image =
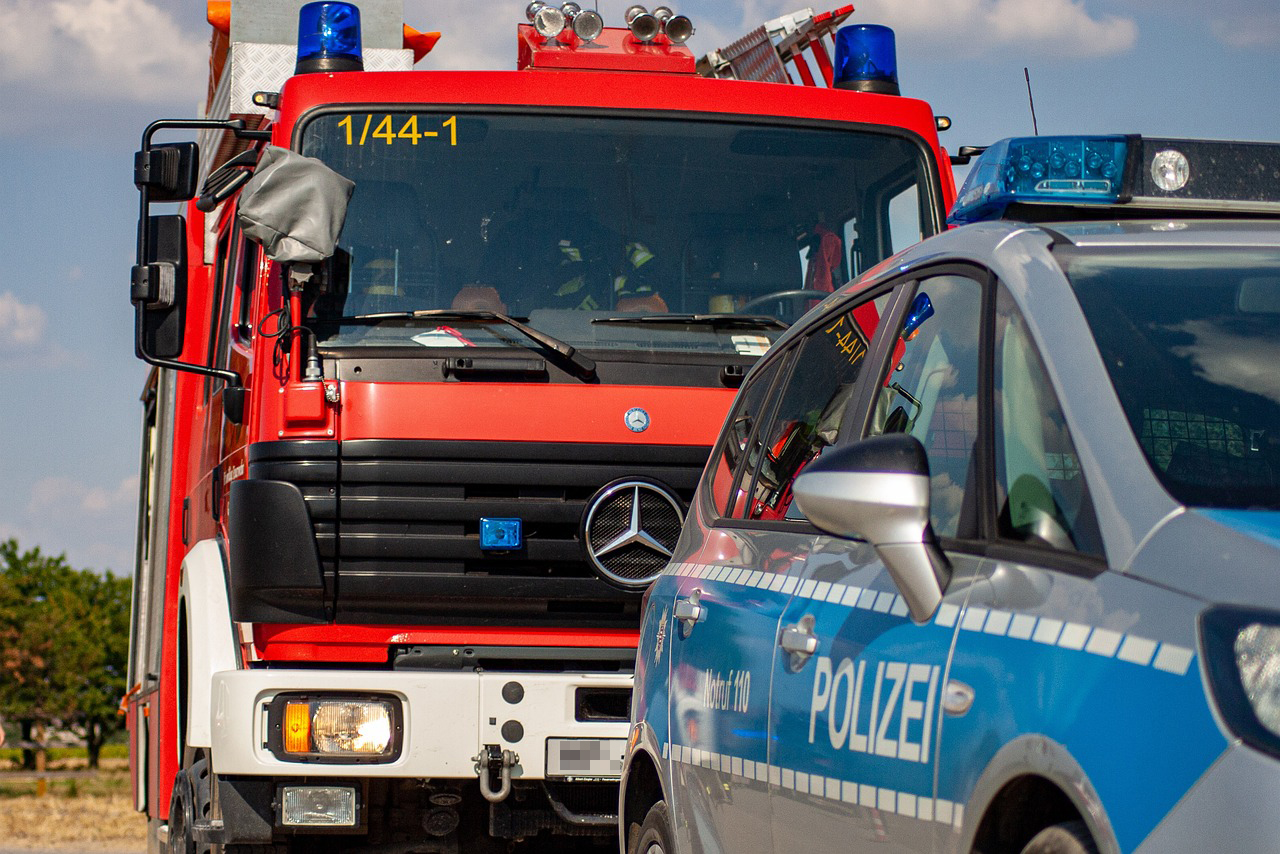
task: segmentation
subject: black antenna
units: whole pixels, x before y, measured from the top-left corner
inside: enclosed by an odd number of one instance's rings
[[[1029,69],[1024,66],[1024,75],[1026,82],[1033,126],[1033,134],[1038,136],[1038,127],[1035,112],[1029,75]]]

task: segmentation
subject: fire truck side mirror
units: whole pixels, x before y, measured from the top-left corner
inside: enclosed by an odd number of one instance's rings
[[[183,346],[187,279],[186,266],[185,217],[176,215],[148,216],[145,225],[147,232],[147,257],[132,269],[131,299],[138,308],[136,346],[140,358],[174,359],[179,357]]]
[[[198,184],[199,150],[196,142],[179,142],[146,147],[135,154],[135,185],[140,189],[147,188],[149,202],[178,202],[190,200],[196,195]]]

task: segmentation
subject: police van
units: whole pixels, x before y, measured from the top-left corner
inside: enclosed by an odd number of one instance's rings
[[[950,220],[956,227],[890,259],[824,301],[775,344],[742,386],[700,484],[672,562],[648,591],[621,797],[621,846],[625,852],[1145,852],[1274,851],[1280,843],[1280,245],[1280,145],[1113,136],[1012,138],[989,148],[973,167]]]

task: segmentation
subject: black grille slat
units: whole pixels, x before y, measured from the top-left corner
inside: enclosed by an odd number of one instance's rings
[[[469,442],[404,440],[350,440],[342,443],[341,458],[348,463],[362,459],[431,459],[447,461],[492,460],[538,461],[548,463],[590,463],[595,462],[633,464],[652,463],[658,454],[673,467],[695,466],[700,472],[709,454],[709,448],[696,446],[660,446],[605,444],[569,444],[526,442]]]
[[[341,476],[343,483],[406,483],[504,485],[515,483],[550,483],[561,486],[588,489],[602,485],[618,475],[618,464],[598,464],[554,465],[544,461],[517,462],[419,461],[372,461],[359,460],[342,463]],[[662,479],[674,474],[684,483],[672,486],[690,486],[686,472],[674,472],[667,467],[632,464],[627,466],[625,475]]]
[[[429,499],[365,497],[354,498],[344,495],[341,504],[340,514],[345,522],[365,520],[414,520],[425,521],[474,520],[481,516],[520,517],[528,522],[578,525],[585,506],[584,501],[537,504],[526,499]]]

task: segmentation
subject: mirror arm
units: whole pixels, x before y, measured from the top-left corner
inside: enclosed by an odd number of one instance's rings
[[[223,380],[230,387],[238,388],[243,386],[243,381],[239,374],[233,371],[215,368],[197,364],[159,358],[154,356],[146,351],[143,332],[143,313],[146,309],[142,302],[135,305],[136,314],[135,323],[135,349],[139,358],[151,365],[199,374]]]

